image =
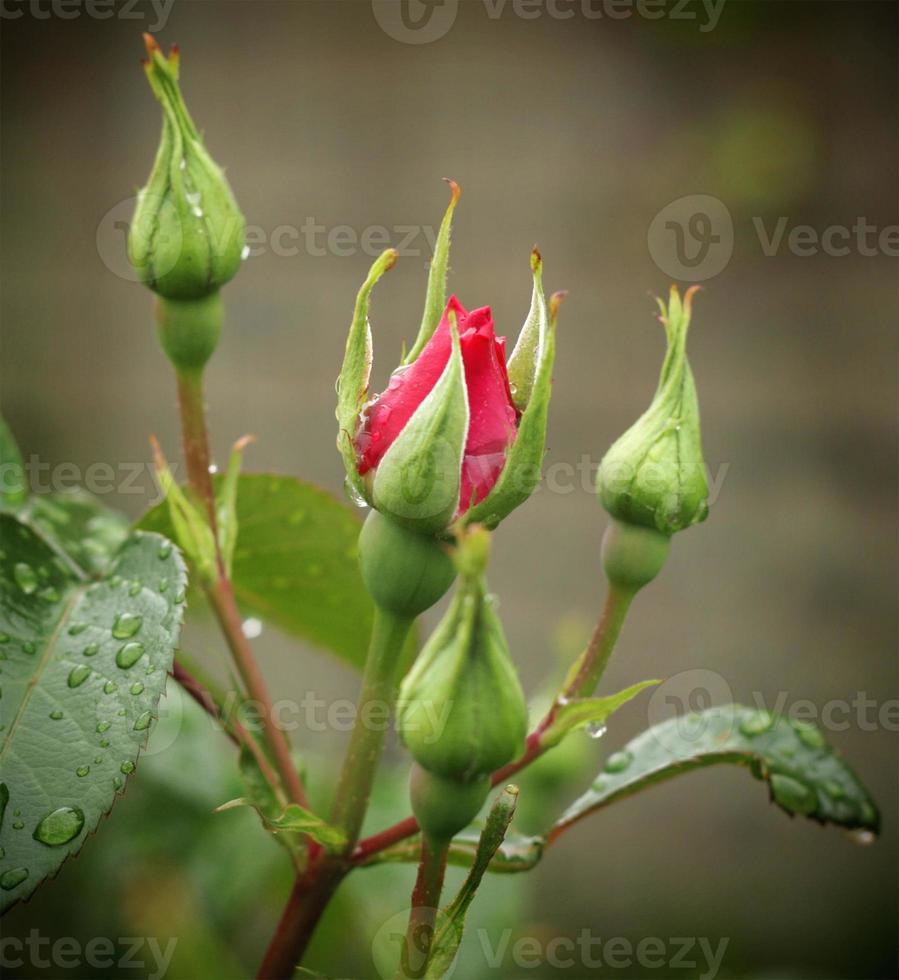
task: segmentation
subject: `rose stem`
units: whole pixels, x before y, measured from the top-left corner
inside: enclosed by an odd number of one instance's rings
[[[260,704],[266,741],[288,798],[306,808],[308,804],[298,773],[293,764],[284,732],[276,725],[270,697],[250,644],[243,633],[241,619],[232,588],[218,544],[215,514],[215,496],[211,477],[208,432],[206,420],[202,369],[187,371],[176,369],[183,447],[190,486],[197,498],[204,503],[216,543],[217,575],[215,583],[204,588],[249,696]]]
[[[444,879],[450,840],[436,840],[426,833],[422,838],[420,859],[417,876],[412,895],[409,921],[402,952],[398,977],[413,980],[424,976],[433,938],[435,921]]]

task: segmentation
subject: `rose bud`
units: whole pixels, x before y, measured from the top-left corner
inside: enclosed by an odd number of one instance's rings
[[[667,340],[667,351],[656,392],[648,410],[616,441],[603,458],[597,474],[597,491],[602,504],[615,520],[603,542],[603,562],[610,579],[625,587],[638,588],[654,577],[664,563],[671,535],[705,519],[708,514],[708,487],[702,451],[698,402],[693,375],[686,354],[686,338],[691,316],[691,301],[698,287],[689,288],[682,302],[676,286],[672,286],[668,306],[658,300]]]
[[[440,534],[459,518],[493,527],[530,495],[537,483],[542,460],[555,345],[555,319],[548,312],[542,286],[542,261],[536,249],[532,253],[533,292],[530,311],[512,356],[506,361],[504,337],[497,337],[489,306],[468,311],[454,296],[446,303],[445,286],[452,216],[459,194],[458,186],[451,180],[452,196],[437,239],[421,326],[415,343],[381,394],[368,399],[372,349],[368,310],[371,290],[382,274],[394,264],[397,254],[390,249],[375,262],[358,296],[339,382],[338,443],[344,459],[350,493],[395,521],[423,534]],[[559,301],[555,297],[550,309],[554,315]]]
[[[221,168],[210,157],[184,103],[178,83],[180,57],[176,46],[166,58],[155,40],[148,34],[144,35],[148,58],[143,63],[151,89],[161,106],[163,115],[161,140],[147,185],[139,193],[129,236],[129,256],[142,281],[160,296],[173,301],[199,301],[211,297],[234,276],[240,264],[245,238],[245,222]]]
[[[487,794],[490,774],[518,755],[523,749],[527,723],[527,707],[500,620],[486,589],[483,572],[488,550],[488,532],[479,527],[464,535],[457,560],[461,580],[451,606],[404,679],[401,689],[397,722],[399,734],[417,764],[413,780],[413,802],[417,817],[433,809],[444,814],[442,819],[452,822],[451,813],[461,822],[452,832],[466,825],[476,813]],[[445,822],[438,833],[433,820],[424,829],[438,836],[446,835]],[[439,797],[440,805],[432,807],[434,793]],[[450,805],[450,796],[459,806]]]

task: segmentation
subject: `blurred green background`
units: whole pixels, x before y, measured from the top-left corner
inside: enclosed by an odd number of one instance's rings
[[[365,229],[384,228],[407,253],[378,289],[373,308],[376,389],[418,327],[428,258],[427,228],[437,228],[446,200],[444,174],[461,182],[449,286],[467,306],[492,305],[499,333],[516,334],[529,302],[528,248],[539,241],[549,288],[571,290],[562,314],[547,460],[553,478],[496,535],[491,580],[529,694],[587,637],[603,591],[597,556],[605,519],[582,474],[648,403],[664,349],[651,297],[670,285],[673,234],[647,234],[658,212],[680,198],[711,194],[731,214],[733,233],[714,245],[689,341],[703,412],[706,458],[717,486],[710,521],[678,538],[663,576],[638,600],[607,678],[608,691],[656,675],[676,697],[698,684],[716,699],[823,708],[868,697],[876,707],[842,713],[828,735],[882,803],[885,832],[876,847],[858,848],[837,831],[786,819],[746,772],[717,768],[688,776],[616,806],[568,833],[531,875],[492,879],[479,897],[458,977],[700,977],[706,967],[521,966],[511,952],[518,937],[607,937],[728,940],[720,978],[884,978],[897,976],[896,367],[896,248],[850,246],[844,256],[762,246],[776,226],[896,226],[897,8],[893,3],[727,1],[715,19],[695,0],[657,20],[626,4],[448,2],[415,32],[392,10],[365,2],[175,2],[172,9],[120,3],[106,20],[70,4],[60,16],[47,1],[3,8],[2,38],[2,408],[23,446],[64,483],[96,463],[137,464],[140,476],[104,499],[136,517],[151,503],[148,433],[178,456],[173,383],[153,333],[150,295],[129,279],[123,229],[156,147],[160,116],[139,67],[142,29],[182,46],[184,94],[257,235],[251,256],[226,294],[228,324],[207,381],[217,455],[245,431],[257,434],[248,468],[299,474],[341,494],[342,468],[334,447],[334,387],[355,292],[371,260],[362,247]],[[129,791],[79,857],[2,923],[5,937],[141,937],[176,943],[167,978],[232,980],[252,974],[290,885],[282,854],[245,813],[211,814],[213,806],[237,794],[230,747],[175,694]],[[363,871],[341,891],[308,962],[329,976],[377,977],[370,940],[408,900],[410,868]],[[535,831],[582,790],[609,751],[658,718],[661,701],[645,695],[616,716],[604,740],[572,742],[566,773],[543,773],[546,807],[526,801],[521,826]],[[265,628],[256,645],[276,697],[354,698],[358,679],[347,666]],[[319,777],[323,800],[345,733],[298,731],[294,741]],[[9,977],[151,976],[153,956],[143,943],[144,968],[24,965],[6,970]],[[405,813],[404,762],[394,747],[370,827]],[[201,623],[189,628],[190,645],[213,671],[225,662],[216,636]],[[497,966],[488,953],[507,941]]]

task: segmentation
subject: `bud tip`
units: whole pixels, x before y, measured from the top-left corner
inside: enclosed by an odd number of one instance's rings
[[[442,179],[450,186],[451,192],[451,205],[454,205],[458,200],[461,193],[461,189],[458,183],[453,179],[449,177],[443,177]]]

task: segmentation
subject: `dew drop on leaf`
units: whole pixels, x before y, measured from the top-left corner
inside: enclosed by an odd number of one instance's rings
[[[36,590],[38,586],[38,579],[36,574],[31,566],[24,562],[17,562],[14,567],[13,572],[13,577],[18,587],[27,595],[33,594]]]
[[[140,615],[126,612],[119,615],[116,620],[112,628],[112,636],[117,639],[127,639],[133,636],[140,630],[143,621]]]
[[[630,753],[626,751],[613,753],[607,760],[604,769],[607,773],[617,774],[625,771],[631,763],[632,757]]]
[[[86,665],[78,665],[72,669],[69,674],[67,682],[69,688],[76,688],[83,684],[88,679],[92,672],[90,667]]]
[[[25,867],[11,869],[0,875],[0,888],[8,891],[13,889],[27,879],[29,872]]]
[[[137,641],[132,641],[123,645],[118,652],[115,659],[117,666],[122,669],[128,669],[134,665],[140,658],[143,654],[144,650],[143,644]]]
[[[33,835],[35,839],[49,846],[59,846],[69,842],[79,834],[84,824],[84,813],[77,807],[63,806],[53,811],[43,818],[35,830]]]

